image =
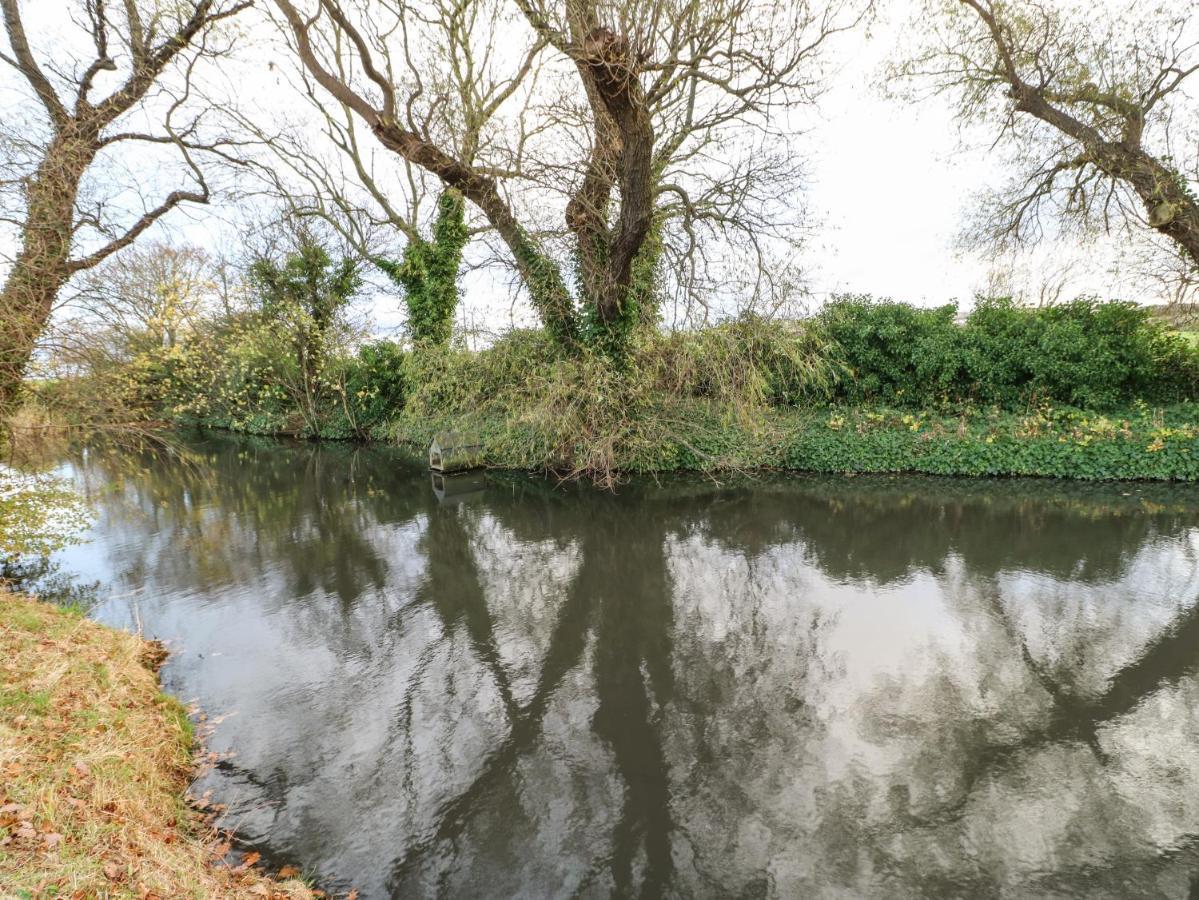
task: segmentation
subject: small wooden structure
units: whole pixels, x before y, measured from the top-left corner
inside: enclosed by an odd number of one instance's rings
[[[431,470],[445,474],[477,468],[481,465],[481,445],[476,437],[458,432],[440,432],[435,435],[429,449],[429,466]]]

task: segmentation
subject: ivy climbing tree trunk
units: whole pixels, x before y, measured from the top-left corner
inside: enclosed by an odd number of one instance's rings
[[[142,103],[166,69],[191,49],[193,58],[183,68],[184,96],[189,88],[196,58],[218,52],[207,44],[207,34],[216,23],[250,6],[249,0],[192,0],[174,5],[170,16],[154,5],[127,0],[116,15],[103,2],[78,4],[86,9],[67,11],[65,17],[85,26],[84,46],[91,45],[82,58],[65,51],[44,64],[38,60],[25,32],[19,0],[0,0],[0,10],[9,51],[3,61],[17,70],[40,105],[48,127],[43,145],[35,145],[36,169],[26,174],[27,186],[19,208],[2,212],[19,227],[19,250],[0,291],[0,418],[11,410],[36,343],[48,321],[59,291],[74,273],[94,267],[127,246],[179,204],[208,202],[209,189],[190,152],[212,149],[177,136],[196,133],[198,122],[168,124],[164,134],[133,131],[110,132],[108,128],[138,109],[154,116]],[[156,205],[146,202],[144,212],[131,222],[113,223],[102,204],[92,200],[85,214],[77,209],[81,184],[102,149],[127,141],[175,145],[192,174],[194,188],[173,191]],[[113,57],[118,54],[129,61],[126,75],[113,91],[103,98],[92,98],[93,83],[100,72],[120,70]],[[101,234],[101,243],[84,256],[71,255],[79,230],[89,228]],[[26,134],[2,133],[0,138],[22,146],[38,140]],[[137,189],[131,184],[119,186],[119,193]],[[174,105],[164,116],[168,120],[181,104]]]
[[[376,256],[373,260],[403,292],[408,314],[408,329],[416,345],[446,346],[452,333],[453,320],[459,297],[457,278],[468,235],[465,217],[465,201],[460,191],[448,187],[438,198],[436,217],[431,241],[416,236],[410,237],[400,263]]]
[[[77,128],[58,134],[49,146],[27,193],[27,209],[20,250],[0,292],[0,415],[12,409],[25,370],[38,338],[50,317],[57,294],[74,270],[70,261],[76,198],[81,177],[95,155],[95,135],[78,132]]]
[[[810,4],[778,0],[704,0],[664,4],[656,0],[499,0],[494,4],[468,4],[470,16],[424,0],[404,4],[408,16],[382,21],[368,4],[342,0],[275,0],[306,74],[370,129],[382,145],[465,198],[504,244],[546,329],[562,347],[623,355],[635,326],[652,318],[660,273],[669,265],[673,282],[693,291],[708,267],[701,241],[742,234],[753,252],[745,262],[765,270],[779,208],[785,208],[794,151],[788,146],[766,153],[778,131],[770,115],[789,101],[807,102],[817,93],[819,79],[808,64],[829,37],[861,22],[871,0]],[[565,198],[565,232],[544,215],[546,198]],[[496,54],[492,42],[501,21],[504,40],[524,44],[515,52]],[[440,81],[442,68],[454,90],[430,92],[425,85]]]

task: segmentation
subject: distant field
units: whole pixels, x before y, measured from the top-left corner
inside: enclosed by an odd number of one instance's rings
[[[1194,347],[1199,347],[1199,331],[1180,331],[1179,334],[1189,342]]]

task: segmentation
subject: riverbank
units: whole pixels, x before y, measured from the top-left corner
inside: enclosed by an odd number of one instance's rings
[[[327,439],[368,439],[408,445],[423,453],[435,433],[451,430],[480,443],[485,465],[543,471],[610,484],[626,474],[774,469],[824,473],[867,472],[1189,481],[1199,478],[1196,442],[1199,432],[1199,350],[1131,304],[1082,301],[1044,309],[1026,309],[1005,301],[979,301],[962,325],[953,306],[928,309],[845,297],[808,319],[787,322],[750,317],[686,332],[640,331],[623,357],[563,352],[543,330],[513,330],[482,350],[379,342],[329,360],[316,392],[299,397],[289,360],[239,355],[215,337],[116,369],[104,391],[94,377],[43,384],[31,394],[68,422],[90,407],[89,397],[125,394],[128,419]]]
[[[526,414],[500,415],[486,408],[449,417],[402,417],[391,423],[388,438],[422,451],[439,429],[478,436],[483,463],[491,467],[550,471],[605,480],[623,473],[650,474],[683,471],[710,473],[767,469],[815,473],[912,473],[951,476],[1027,476],[1093,480],[1199,481],[1199,406],[1190,403],[1161,408],[1142,406],[1100,413],[1047,405],[1023,414],[973,408],[942,412],[870,407],[840,407],[805,410],[758,410],[749,417],[715,404],[677,403],[655,415],[626,418],[620,428],[593,432],[568,416],[534,408]]]
[[[153,668],[162,658],[161,648],[136,636],[106,628],[74,612],[8,593],[0,593],[0,848],[0,896],[9,897],[309,898],[320,896],[297,879],[273,879],[245,864],[229,867],[220,861],[229,849],[223,838],[185,798],[192,771],[193,732],[184,707],[161,691]]]

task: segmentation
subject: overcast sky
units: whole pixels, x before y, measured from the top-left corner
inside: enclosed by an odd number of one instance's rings
[[[847,36],[833,59],[844,60],[821,104],[820,115],[809,136],[812,163],[809,203],[819,226],[809,255],[813,290],[819,297],[831,292],[862,292],[928,304],[968,298],[984,279],[986,266],[977,258],[956,253],[954,238],[975,189],[997,176],[984,149],[962,149],[962,141],[945,100],[935,99],[912,105],[883,97],[876,84],[883,79],[883,66],[895,51],[896,37],[909,5],[896,3],[886,7],[869,35]]]

